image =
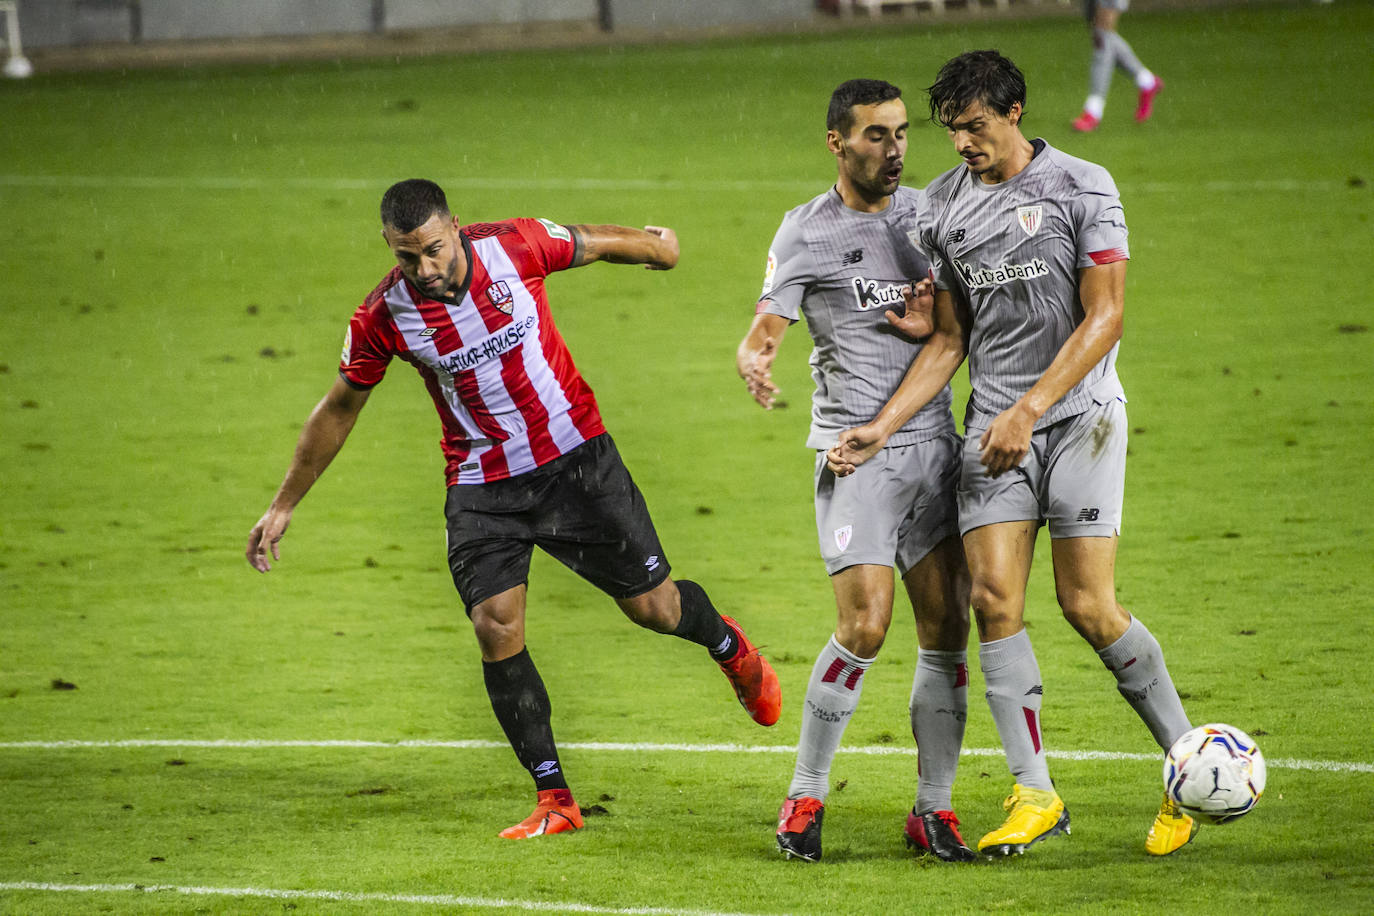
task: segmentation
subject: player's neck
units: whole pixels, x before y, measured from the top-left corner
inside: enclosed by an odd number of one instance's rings
[[[834,189],[841,199],[845,206],[852,210],[865,213],[877,213],[886,210],[891,203],[892,195],[886,194],[872,198],[862,193],[851,183],[841,177],[835,184]]]
[[[1017,140],[1010,155],[1002,162],[977,176],[985,184],[998,184],[1012,179],[1029,165],[1035,154],[1035,149],[1033,144],[1018,132]]]

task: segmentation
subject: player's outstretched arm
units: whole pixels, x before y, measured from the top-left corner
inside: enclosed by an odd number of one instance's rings
[[[369,395],[369,390],[356,390],[339,378],[310,414],[301,432],[292,462],[278,491],[267,510],[250,532],[246,552],[247,561],[260,572],[267,572],[271,567],[271,560],[279,560],[279,543],[289,524],[295,507],[341,449]]]
[[[838,444],[827,452],[827,467],[838,476],[846,476],[884,447],[888,439],[948,384],[967,354],[967,320],[952,294],[946,290],[936,290],[934,296],[934,329],[897,389],[871,423],[841,433]]]
[[[679,257],[679,244],[675,233],[671,228],[648,226],[643,230],[615,225],[576,225],[569,227],[577,234],[580,245],[580,258],[573,266],[580,266],[597,261],[630,264],[644,264],[648,269],[669,270],[677,264]]]
[[[1028,451],[1035,423],[1102,360],[1123,335],[1125,260],[1081,269],[1079,276],[1079,294],[1085,315],[1084,320],[1066,340],[1043,375],[1013,406],[997,416],[980,439],[980,460],[993,478],[1019,465]]]
[[[750,395],[763,409],[772,409],[779,389],[771,380],[771,370],[780,342],[790,323],[786,317],[765,312],[757,312],[748,332],[737,349],[736,366],[738,374],[745,382]]]

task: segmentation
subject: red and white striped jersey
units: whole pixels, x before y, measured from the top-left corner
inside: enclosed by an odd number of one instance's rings
[[[346,337],[340,372],[346,382],[360,389],[379,384],[393,356],[411,363],[421,375],[441,418],[447,484],[480,484],[512,477],[535,469],[605,431],[593,393],[576,368],[550,313],[544,282],[546,274],[571,267],[577,246],[569,229],[545,220],[517,219],[462,227],[461,239],[470,267],[470,281],[459,304],[428,299],[394,268],[353,314]]]

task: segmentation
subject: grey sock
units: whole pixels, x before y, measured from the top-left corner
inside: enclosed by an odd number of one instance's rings
[[[918,787],[915,802],[916,813],[923,814],[938,810],[952,810],[952,790],[967,719],[967,653],[963,651],[939,651],[922,649],[919,653],[909,707],[913,736],[917,742],[918,762]]]
[[[844,731],[858,703],[862,690],[863,675],[874,659],[861,659],[846,650],[832,637],[818,657],[809,680],[803,711],[803,719],[794,774],[788,793],[789,798],[808,796],[824,801],[828,794],[830,768]]]
[[[987,700],[1005,752],[1009,768],[1019,784],[1029,788],[1052,790],[1042,739],[1040,720],[1043,692],[1041,676],[1028,634],[1024,629],[1011,637],[980,644],[980,662],[987,688]]]
[[[1161,748],[1167,750],[1175,740],[1191,727],[1173,682],[1168,672],[1159,643],[1138,619],[1132,618],[1131,624],[1118,640],[1097,653],[1116,678],[1118,690],[1144,722]]]

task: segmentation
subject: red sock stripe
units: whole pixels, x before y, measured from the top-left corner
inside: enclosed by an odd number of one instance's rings
[[[1033,749],[1036,754],[1040,753],[1041,749],[1041,741],[1038,726],[1038,720],[1036,711],[1027,707],[1023,707],[1023,713],[1025,717],[1029,733],[1033,743]]]

